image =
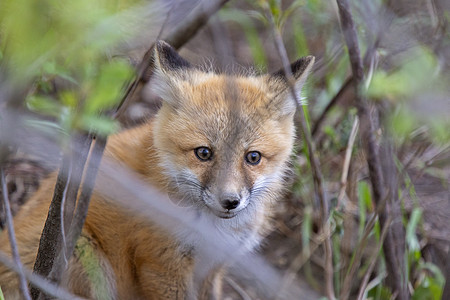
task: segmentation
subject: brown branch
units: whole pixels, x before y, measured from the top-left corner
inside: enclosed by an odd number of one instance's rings
[[[66,266],[66,258],[71,257],[78,239],[82,231],[87,214],[92,193],[94,189],[96,178],[104,150],[106,146],[106,138],[101,138],[97,137],[92,148],[87,166],[85,177],[83,181],[81,193],[77,202],[76,210],[70,227],[64,250],[59,252],[54,265],[48,277],[51,281],[58,282]],[[43,294],[39,299],[44,298]]]
[[[52,200],[49,209],[47,217],[42,234],[41,235],[37,255],[33,269],[34,273],[43,277],[47,277],[53,266],[54,260],[60,249],[61,245],[61,210],[62,200],[68,181],[70,161],[70,157],[68,155],[64,155],[61,167],[58,173]],[[33,299],[37,299],[40,292],[37,287],[31,286],[31,295]]]
[[[329,231],[328,220],[328,204],[325,198],[325,195],[323,183],[323,177],[321,172],[320,163],[315,153],[315,145],[307,125],[304,114],[300,113],[300,127],[304,137],[308,150],[309,159],[311,166],[314,183],[315,191],[321,206],[321,216],[324,233],[327,237],[324,241],[325,263],[325,287],[327,296],[330,300],[335,299],[333,280],[333,272],[332,249]],[[294,79],[290,68],[287,54],[280,31],[277,28],[270,10],[266,5],[265,9],[269,19],[274,36],[275,44],[282,62],[288,85],[291,95],[298,105],[301,107],[301,102],[295,88]]]
[[[230,0],[205,0],[200,3],[186,19],[183,23],[174,28],[168,35],[163,38],[169,44],[176,49],[178,49],[186,43],[208,22],[209,18],[219,10],[219,9]],[[144,55],[142,60],[137,67],[137,75],[135,80],[129,85],[125,94],[115,113],[114,117],[120,120],[125,110],[138,95],[145,84],[147,83],[151,76],[153,71],[153,64],[152,59],[154,43],[153,43]]]
[[[375,140],[373,125],[370,116],[368,103],[362,90],[364,81],[363,63],[360,54],[356,28],[351,13],[350,6],[348,0],[337,0],[339,11],[343,35],[348,49],[352,72],[355,83],[355,103],[361,123],[361,133],[364,150],[367,154],[367,159],[373,195],[373,200],[377,206],[381,205],[386,196],[395,197],[397,189],[391,185],[389,194],[386,193],[386,188],[381,167],[381,162]],[[403,228],[397,228],[403,224],[394,222],[387,234],[386,240],[383,246],[387,264],[388,271],[388,275],[392,277],[388,282],[393,290],[398,293],[398,299],[402,300],[409,299],[406,283],[406,270],[402,262],[405,249],[395,243],[402,239],[401,233]],[[386,224],[389,213],[389,205],[385,205],[383,212],[379,216],[382,227]],[[390,198],[391,201],[395,201],[395,198]]]
[[[63,158],[62,166],[58,174],[53,199],[49,208],[49,212],[40,241],[38,252],[34,267],[34,272],[39,275],[47,277],[55,266],[55,259],[59,253],[65,249],[65,233],[68,232],[72,219],[77,197],[78,191],[87,157],[92,139],[91,135],[82,135],[81,137],[73,136],[70,142],[70,150]],[[37,288],[33,287],[31,289],[33,299],[37,299],[40,292]],[[68,260],[64,260],[64,268]],[[56,279],[55,283],[59,283]]]
[[[20,257],[18,247],[16,241],[12,215],[9,201],[8,197],[8,193],[5,175],[4,171],[3,166],[0,166],[0,177],[2,193],[2,198],[4,206],[8,235],[11,247],[12,254],[14,262],[17,267],[17,273],[19,278],[20,286],[20,290],[23,296],[26,300],[30,300],[31,298],[28,288],[27,280],[26,279]]]
[[[63,236],[63,240],[65,235],[69,231],[75,209],[77,196],[83,173],[86,161],[91,147],[92,141],[92,135],[88,134],[82,134],[79,138],[75,138],[75,145],[73,145],[73,155],[72,168],[67,188],[66,197],[63,199],[64,201],[62,208],[63,209],[62,214]],[[63,248],[64,246],[64,240],[63,242]]]

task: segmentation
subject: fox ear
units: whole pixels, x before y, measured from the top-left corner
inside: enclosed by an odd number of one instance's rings
[[[191,67],[190,63],[183,58],[178,54],[174,48],[164,41],[159,40],[155,43],[154,50],[154,65],[155,69],[158,69],[164,72],[178,71],[183,69],[187,69]]]
[[[150,87],[154,93],[164,101],[172,105],[176,105],[180,97],[179,92],[179,82],[183,80],[186,75],[185,71],[191,68],[191,64],[179,55],[174,48],[164,41],[157,41],[154,46],[152,60],[153,68],[150,83]]]
[[[297,105],[296,101],[293,98],[289,89],[289,85],[283,68],[280,70],[268,76],[268,81],[269,87],[274,96],[274,103],[277,107],[281,115],[294,115]],[[295,88],[299,99],[301,99],[301,90],[311,70],[315,60],[314,56],[307,56],[299,59],[290,65],[290,68],[295,81]]]

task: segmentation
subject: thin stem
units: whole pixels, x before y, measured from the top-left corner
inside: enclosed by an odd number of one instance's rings
[[[346,80],[340,89],[327,105],[321,114],[317,119],[314,124],[312,131],[312,136],[316,138],[319,133],[324,121],[326,120],[326,117],[333,107],[335,107],[343,98],[343,97],[349,88],[352,87],[352,77],[351,77]]]
[[[350,164],[351,156],[358,129],[359,123],[358,117],[355,117],[355,118],[350,135],[347,146],[345,156],[343,167],[343,171],[342,172],[340,185],[341,185],[337,203],[338,203],[338,207],[344,197],[347,184],[348,173]]]
[[[0,167],[0,177],[2,193],[2,197],[5,211],[8,234],[9,239],[11,247],[12,255],[15,263],[17,267],[17,272],[19,279],[20,285],[20,289],[23,296],[26,300],[31,300],[31,297],[28,288],[27,280],[26,279],[20,257],[16,240],[15,236],[15,232],[13,223],[13,219],[10,206],[8,195],[6,180],[4,172],[3,167]]]
[[[300,112],[300,127],[304,137],[308,150],[309,159],[313,175],[315,191],[321,205],[321,212],[322,226],[325,231],[328,227],[328,204],[325,199],[322,174],[320,167],[320,163],[315,153],[315,146],[306,122],[304,114]],[[287,53],[280,32],[276,26],[270,9],[266,6],[265,8],[269,19],[274,36],[275,44],[282,62],[288,85],[292,96],[300,106],[301,102],[295,88],[294,79],[289,64]],[[329,232],[324,232],[327,237],[324,241],[325,263],[325,285],[327,297],[331,300],[335,298],[333,282],[333,275],[332,246]]]
[[[229,277],[225,277],[226,282],[236,291],[242,299],[243,300],[252,300],[252,299],[244,289],[232,279]]]
[[[392,218],[388,218],[388,219],[382,230],[380,238],[379,244],[376,251],[375,250],[369,260],[369,266],[366,272],[360,285],[360,287],[358,295],[357,300],[363,300],[364,294],[372,272],[382,247],[388,231],[388,229],[392,221]]]
[[[85,165],[91,146],[93,136],[90,134],[84,134],[77,138],[72,138],[72,151],[71,170],[69,174],[68,184],[65,197],[63,197],[63,202],[61,208],[61,214],[62,252],[65,253],[66,245],[66,235],[69,231],[75,210],[78,192],[80,186]],[[68,260],[66,256],[64,262],[66,267]]]

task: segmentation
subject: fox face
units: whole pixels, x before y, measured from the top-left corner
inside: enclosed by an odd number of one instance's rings
[[[279,72],[272,75],[256,76],[233,76],[201,71],[193,67],[176,53],[168,44],[161,42],[155,47],[154,64],[154,74],[150,87],[162,100],[163,104],[156,118],[154,140],[161,167],[168,179],[169,191],[181,205],[198,208],[198,211],[224,219],[230,219],[254,210],[275,200],[283,188],[284,177],[292,151],[294,136],[294,124],[293,119],[296,105],[290,94],[283,73]],[[292,68],[299,89],[302,84],[315,59],[308,57],[293,64]]]

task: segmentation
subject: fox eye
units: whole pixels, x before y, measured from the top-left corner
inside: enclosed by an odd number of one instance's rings
[[[206,147],[199,147],[195,149],[194,150],[195,154],[198,159],[202,161],[206,161],[211,159],[212,155],[212,151],[210,148]]]
[[[245,159],[247,162],[248,163],[252,165],[258,165],[261,160],[261,153],[257,151],[251,151],[246,154]]]

